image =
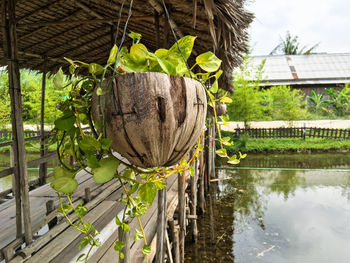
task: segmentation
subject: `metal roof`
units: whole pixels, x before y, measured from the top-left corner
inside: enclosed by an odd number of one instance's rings
[[[257,65],[261,64],[264,59],[266,60],[264,68],[264,85],[267,81],[271,85],[290,85],[313,84],[328,84],[345,83],[350,82],[350,53],[339,53],[335,54],[319,53],[321,54],[299,55],[290,55],[268,56],[260,56],[252,57],[252,67],[256,68]]]

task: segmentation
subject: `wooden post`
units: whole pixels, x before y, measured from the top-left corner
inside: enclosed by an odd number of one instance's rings
[[[174,263],[178,263],[182,262],[181,259],[180,246],[179,235],[179,231],[178,227],[175,227],[174,232],[173,249],[174,247]]]
[[[92,198],[91,195],[91,191],[89,187],[87,188],[85,188],[85,193],[84,202],[86,203],[90,202]]]
[[[185,186],[186,174],[182,172],[182,176],[180,173],[178,176],[178,201],[179,199],[178,208],[178,212],[179,232],[179,240],[180,258],[180,262],[183,263],[184,261],[185,236],[186,232],[185,218],[186,214],[185,208]]]
[[[163,189],[158,191],[158,205],[157,226],[157,232],[156,253],[156,258],[155,262],[158,263],[162,263],[164,262],[165,250],[165,240],[166,222],[167,200],[166,195],[167,189],[165,188]]]
[[[20,180],[18,176],[18,174],[12,174],[12,189],[16,204],[16,238],[18,238],[22,236],[22,212],[21,205],[20,186]],[[10,150],[10,167],[14,167],[15,166],[14,157],[14,146],[12,143]]]
[[[5,55],[8,61],[9,89],[11,104],[11,115],[13,136],[14,152],[14,159],[15,163],[14,170],[15,176],[19,178],[22,203],[22,208],[24,221],[25,239],[27,245],[32,242],[32,230],[30,214],[29,194],[26,164],[26,156],[24,142],[24,134],[22,112],[22,106],[19,68],[17,44],[15,8],[16,4],[16,0],[10,0],[8,1],[2,0],[2,5],[3,39]],[[8,20],[6,20],[6,12],[8,16]]]
[[[204,157],[206,150],[207,152],[207,148],[205,145],[204,149],[200,155],[199,160],[199,212],[203,214],[205,210],[205,205],[204,188],[204,176],[205,168]],[[201,142],[202,146],[203,145],[205,144],[204,135]]]
[[[194,174],[195,175],[191,176],[191,193],[190,212],[191,216],[196,216],[197,214],[197,189],[198,169],[198,158],[195,162],[194,167]],[[197,226],[197,221],[194,217],[191,221],[192,235],[192,240],[193,242],[197,242],[198,231]]]
[[[40,157],[42,157],[46,154],[45,147],[45,132],[44,127],[45,107],[45,98],[46,78],[46,70],[45,67],[42,74],[42,85],[41,104],[41,114],[40,133],[41,137],[40,142]],[[40,164],[39,169],[39,184],[42,185],[46,183],[47,171],[47,162]],[[44,67],[46,63],[44,61]]]
[[[52,200],[48,200],[46,203],[46,215],[48,215],[55,210],[54,203],[54,201]],[[55,218],[48,222],[48,226],[50,230],[51,229],[56,225],[57,225],[57,217],[55,217]]]

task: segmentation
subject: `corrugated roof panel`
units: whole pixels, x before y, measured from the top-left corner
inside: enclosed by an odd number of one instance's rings
[[[291,69],[295,68],[298,78],[298,84],[304,80],[310,84],[310,80],[314,80],[320,84],[319,80],[323,83],[327,81],[330,83],[339,83],[339,79],[343,79],[346,83],[350,77],[350,53],[343,53],[341,54],[320,54],[302,55],[280,56],[275,56],[257,57],[253,58],[254,65],[259,60],[258,64],[264,59],[266,59],[264,70],[266,78],[266,81],[274,81],[278,80],[290,83],[291,84],[295,82],[291,73]]]

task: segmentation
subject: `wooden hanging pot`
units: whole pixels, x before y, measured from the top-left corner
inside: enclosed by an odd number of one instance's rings
[[[205,91],[201,84],[197,81],[189,78],[185,78],[154,72],[143,72],[118,75],[113,81],[111,89],[106,93],[107,97],[106,109],[104,105],[105,95],[101,95],[101,106],[105,116],[107,138],[112,140],[111,148],[123,156],[134,165],[145,168],[161,166],[171,166],[177,164],[183,157],[197,142],[205,123],[207,107],[207,101]],[[98,119],[98,105],[97,94],[93,95],[92,102],[94,120]],[[108,85],[106,80],[104,86]]]
[[[227,109],[226,104],[216,104],[215,107],[215,109],[217,116],[221,116],[225,114],[226,114]]]

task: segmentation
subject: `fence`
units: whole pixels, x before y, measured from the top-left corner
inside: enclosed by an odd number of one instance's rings
[[[43,151],[40,158],[27,162],[27,166],[30,167],[36,166],[40,166],[39,173],[39,178],[33,180],[29,182],[29,186],[35,186],[33,185],[43,184],[46,180],[46,178],[51,177],[54,173],[47,173],[47,162],[57,158],[57,152],[50,153]],[[0,131],[0,140],[3,142],[0,142],[0,148],[6,146],[11,146],[10,153],[10,159],[13,160],[13,152],[12,147],[13,143],[12,138],[12,131]],[[33,141],[42,139],[43,140],[47,139],[53,135],[46,131],[44,137],[40,136],[40,131],[25,131],[24,133],[25,137],[25,141]],[[13,163],[10,167],[0,170],[0,179],[8,176],[13,175],[14,170],[13,167]],[[13,188],[5,190],[0,193],[0,202],[1,204],[1,199],[13,192]],[[40,142],[43,143],[45,142]]]
[[[350,139],[350,129],[339,129],[323,128],[309,127],[307,128],[303,127],[301,128],[245,128],[243,129],[239,128],[235,129],[235,135],[238,139],[242,135],[254,138],[304,138],[308,137],[319,138],[347,139]]]

